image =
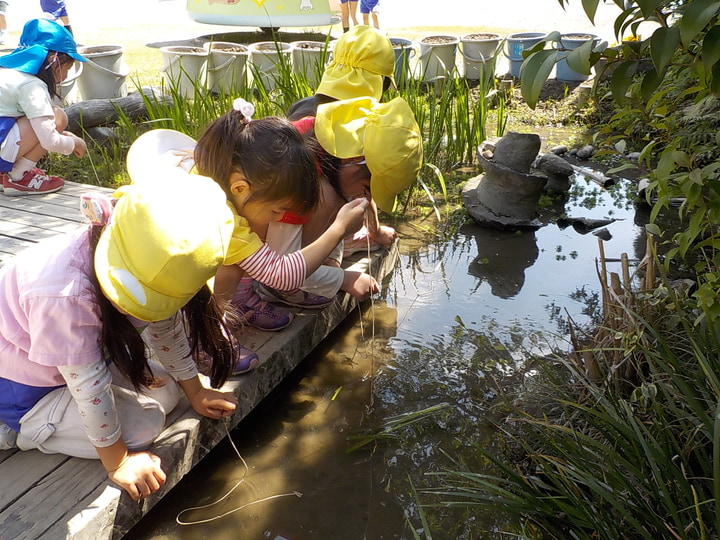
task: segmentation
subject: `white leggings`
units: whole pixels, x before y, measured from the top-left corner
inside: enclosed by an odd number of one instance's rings
[[[67,387],[61,387],[46,395],[29,411],[20,420],[21,428],[17,438],[17,446],[22,450],[36,449],[48,454],[58,453],[88,459],[98,459],[96,448],[87,436],[77,407]],[[129,450],[142,450],[151,445],[164,428],[166,415],[172,411],[178,403],[181,393],[179,386],[160,365],[152,363],[152,371],[156,378],[164,381],[164,386],[150,389],[143,388],[141,393],[135,392],[129,382],[112,367],[113,375],[112,389],[114,394],[123,439]]]

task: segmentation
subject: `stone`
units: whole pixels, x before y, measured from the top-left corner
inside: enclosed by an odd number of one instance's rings
[[[595,150],[592,145],[586,145],[579,149],[578,148],[576,155],[578,159],[584,160],[588,159],[593,155]]]
[[[556,146],[555,146],[550,149],[551,153],[555,154],[556,155],[563,155],[567,153],[569,148],[565,145],[558,145]]]
[[[496,142],[493,154],[494,161],[503,166],[522,173],[529,173],[531,165],[541,149],[541,140],[538,134],[523,134],[515,132],[509,132]]]

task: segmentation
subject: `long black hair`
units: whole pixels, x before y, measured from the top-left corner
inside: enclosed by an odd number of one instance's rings
[[[211,357],[210,378],[212,387],[218,388],[230,377],[235,361],[235,349],[231,341],[229,325],[225,320],[223,312],[206,284],[181,310],[186,320],[193,357],[197,360],[200,349]],[[138,331],[125,314],[119,311],[102,292],[96,278],[93,264],[92,276],[101,310],[102,330],[101,342],[118,370],[130,380],[136,391],[153,383],[154,377],[148,361],[144,340]],[[94,254],[103,229],[101,226],[91,226],[91,260],[94,260]]]

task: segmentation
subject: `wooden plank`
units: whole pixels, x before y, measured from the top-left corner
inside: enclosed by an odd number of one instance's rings
[[[169,425],[158,438],[151,450],[161,458],[168,477],[165,486],[150,498],[137,503],[109,481],[99,461],[43,455],[37,452],[0,452],[11,456],[0,462],[0,476],[5,487],[5,466],[18,456],[33,454],[41,460],[64,459],[58,466],[56,461],[38,469],[34,478],[26,478],[26,466],[16,465],[12,482],[18,484],[12,493],[0,501],[0,538],[27,540],[41,538],[111,540],[120,538],[196,465],[234,427],[295,368],[358,304],[353,298],[343,293],[329,306],[321,310],[297,310],[294,322],[282,331],[273,333],[250,329],[244,330],[243,343],[257,351],[262,364],[254,371],[229,380],[223,388],[238,396],[239,403],[234,415],[223,423],[199,416],[184,398],[168,419]],[[380,281],[394,268],[399,255],[396,244],[392,249],[373,253],[370,259],[361,256],[348,260],[344,266],[357,270],[368,270]]]

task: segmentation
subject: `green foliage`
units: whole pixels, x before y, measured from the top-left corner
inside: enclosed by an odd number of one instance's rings
[[[653,193],[657,199],[652,214],[656,233],[670,244],[666,254],[666,269],[675,264],[694,268],[704,297],[696,296],[696,300],[714,306],[719,297],[702,284],[717,274],[720,267],[718,217],[720,210],[720,172],[717,163],[720,158],[720,146],[717,134],[720,127],[720,106],[717,99],[720,92],[720,0],[639,0],[626,7],[622,0],[613,0],[622,9],[615,22],[616,38],[623,43],[615,48],[600,44],[592,50],[573,51],[567,56],[577,55],[591,66],[601,61],[606,65],[604,74],[610,74],[609,89],[617,109],[608,122],[597,131],[596,142],[603,142],[611,148],[634,148],[640,151],[642,164],[648,168]],[[552,66],[552,53],[539,44],[523,62],[522,89],[526,101],[533,107]],[[688,227],[673,235],[665,234],[657,221],[662,213],[673,211],[673,201],[683,200],[677,211]],[[655,23],[655,28],[649,36],[635,38],[640,23]],[[591,20],[600,0],[582,0],[585,11]],[[701,323],[708,316],[715,317],[715,311],[699,309],[696,323]],[[549,35],[548,41],[557,40],[557,35]],[[563,7],[571,0],[558,0]],[[596,82],[596,90],[604,88]]]
[[[478,444],[477,451],[494,462],[496,472],[479,474],[464,470],[438,474],[443,485],[428,492],[443,498],[446,505],[493,507],[524,516],[530,528],[540,532],[532,538],[632,538],[652,540],[660,538],[687,539],[715,538],[720,525],[715,502],[720,492],[720,468],[717,464],[720,430],[718,407],[720,388],[717,332],[709,326],[697,332],[684,313],[693,305],[664,287],[640,300],[647,317],[631,314],[637,326],[616,339],[626,355],[637,354],[646,362],[640,379],[628,387],[590,381],[573,360],[538,361],[539,375],[507,401],[509,415],[497,426],[525,457],[520,462],[510,463]],[[612,361],[603,365],[608,380],[615,377]],[[605,351],[610,360],[614,351]]]

